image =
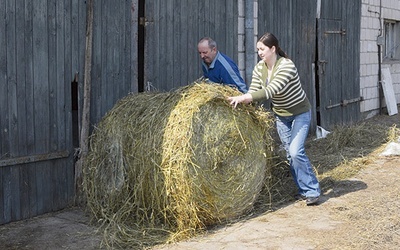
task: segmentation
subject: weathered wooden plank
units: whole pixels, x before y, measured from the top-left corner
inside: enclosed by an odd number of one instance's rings
[[[195,25],[187,25],[193,16],[193,5],[189,8],[185,5],[178,5],[180,15],[175,18],[177,23],[179,23],[179,30],[181,35],[177,36],[178,40],[177,42],[179,51],[179,58],[175,58],[174,64],[175,76],[177,79],[174,83],[179,87],[191,83],[196,77],[190,77],[189,72],[190,72],[189,68],[194,66],[192,63],[198,61],[197,50],[197,45],[198,37],[196,36],[194,37],[189,35],[189,29]],[[182,49],[182,45],[186,45],[186,49]],[[176,65],[184,65],[184,67],[176,67]],[[193,59],[193,54],[197,57]],[[192,60],[189,59],[192,58]]]
[[[108,110],[112,108],[115,102],[116,97],[118,93],[118,89],[120,88],[122,82],[118,82],[119,66],[119,58],[120,50],[119,46],[120,34],[121,30],[119,26],[123,24],[118,22],[121,15],[118,11],[121,4],[113,3],[108,7],[108,35],[107,33],[109,45],[107,51],[108,62],[106,70],[110,73],[107,74],[108,78],[107,82],[107,105],[104,110]]]
[[[8,100],[8,106],[6,112],[8,112],[8,117],[9,117],[7,129],[10,140],[9,141],[9,154],[12,156],[18,155],[18,123],[17,116],[18,118],[17,103],[17,81],[16,76],[17,72],[16,59],[17,61],[16,52],[16,12],[15,1],[7,1],[6,6],[6,20],[7,24],[6,29],[7,57],[7,83],[8,87],[7,92]]]
[[[24,17],[24,11],[25,7],[24,2],[20,1],[16,1],[15,11],[16,13],[16,22],[15,26],[16,30],[16,42],[15,40],[16,48],[16,69],[17,67],[16,81],[17,85],[16,88],[17,118],[17,126],[16,126],[18,137],[15,138],[18,145],[18,151],[16,155],[27,155],[27,130],[26,107],[28,106],[26,103],[26,86],[25,75],[26,59],[25,42],[24,19],[20,17]]]
[[[58,125],[57,114],[62,111],[60,109],[59,111],[57,91],[58,86],[57,81],[57,41],[56,37],[57,33],[56,20],[56,0],[47,0],[47,14],[48,36],[48,54],[49,68],[48,77],[49,85],[48,83],[49,107],[49,139],[49,147],[50,151],[56,151],[58,148],[59,139],[58,141]]]
[[[210,25],[210,34],[212,34],[213,38],[217,41],[219,49],[230,57],[231,57],[235,56],[231,52],[229,47],[227,46],[226,42],[227,38],[225,34],[225,29],[229,28],[229,26],[227,26],[226,19],[227,14],[226,9],[225,11],[226,6],[221,6],[221,4],[225,4],[224,2],[212,1],[211,1],[209,6],[207,6],[208,8],[209,17]],[[223,10],[224,8],[224,11],[220,11]]]
[[[139,86],[138,77],[139,77],[138,70],[138,56],[139,44],[138,46],[139,40],[138,29],[139,5],[138,0],[131,0],[131,5],[128,10],[130,13],[130,22],[126,24],[129,25],[130,33],[131,35],[128,40],[131,47],[130,50],[130,64],[129,62],[130,67],[129,69],[131,74],[130,79],[131,84],[130,91],[136,94],[139,90]]]
[[[30,216],[35,216],[39,214],[38,205],[37,207],[38,202],[38,198],[37,183],[38,178],[36,177],[38,173],[37,172],[37,165],[36,163],[32,163],[28,169],[29,181],[29,200],[24,202],[27,202],[29,206]]]
[[[221,4],[225,4],[222,6],[225,6],[227,15],[226,16],[225,22],[226,28],[227,29],[223,30],[225,38],[226,47],[229,54],[232,59],[237,63],[238,63],[238,29],[238,5],[237,0],[236,1],[232,1],[224,0],[226,1]]]
[[[9,166],[8,168],[4,168],[2,171],[2,183],[3,203],[3,211],[1,215],[2,219],[5,223],[10,222],[12,219],[11,210],[12,212],[12,200],[11,175],[11,169]]]
[[[8,221],[5,220],[4,212],[6,208],[5,206],[4,197],[5,197],[3,176],[4,176],[4,172],[3,168],[0,168],[0,188],[1,186],[0,195],[0,211],[3,211],[0,214],[0,225],[3,224],[4,224]]]
[[[123,29],[123,36],[121,39],[121,51],[124,51],[120,57],[120,63],[121,67],[120,76],[120,80],[123,87],[118,90],[120,90],[119,95],[119,99],[124,96],[131,92],[130,88],[131,84],[130,78],[131,78],[130,66],[131,46],[131,29],[130,25],[132,25],[130,12],[131,10],[131,5],[129,1],[127,1],[123,4],[121,4],[121,8],[120,10],[122,14],[121,17],[121,25]]]
[[[48,86],[49,82],[48,73],[49,67],[48,52],[47,7],[47,2],[39,1],[33,5],[33,39],[34,43],[33,50],[34,51],[33,56],[34,98],[34,116],[35,138],[35,153],[46,153],[49,149],[49,133],[50,129],[49,110],[49,90]],[[39,164],[36,170],[37,187],[37,201],[36,199],[37,209],[39,214],[46,212],[44,203],[46,190],[45,181],[46,183],[45,173],[43,169]]]
[[[64,151],[60,151],[49,153],[33,155],[17,157],[13,158],[0,160],[0,167],[9,166],[15,165],[32,163],[36,162],[52,160],[57,159],[66,158],[70,155],[69,151],[65,150]]]
[[[159,60],[154,60],[154,55],[159,55],[161,50],[158,44],[160,37],[165,38],[162,33],[163,31],[158,24],[158,20],[163,20],[158,11],[158,8],[162,9],[164,1],[160,3],[158,1],[145,1],[145,16],[148,21],[145,27],[145,34],[146,32],[144,47],[144,85],[145,89],[148,82],[155,84],[157,81],[158,74],[157,70],[159,65]],[[158,34],[160,35],[153,35]]]
[[[72,111],[71,105],[72,100],[71,91],[71,86],[70,84],[73,80],[77,73],[78,79],[79,82],[81,73],[78,69],[72,69],[72,44],[71,11],[72,7],[71,5],[71,1],[61,1],[64,3],[58,5],[60,19],[59,23],[62,33],[57,35],[58,39],[63,40],[59,42],[61,53],[64,55],[63,62],[61,62],[62,56],[59,57],[60,62],[59,66],[61,67],[64,74],[60,77],[61,84],[65,84],[63,88],[61,88],[66,99],[65,104],[65,114],[66,124],[72,124]],[[71,139],[72,141],[72,136],[68,139],[68,135],[72,134],[72,130],[71,126],[66,126],[66,141]]]
[[[184,33],[186,33],[185,39],[187,40],[187,51],[183,50],[184,65],[188,65],[186,78],[184,79],[188,84],[201,77],[201,73],[200,58],[198,54],[197,45],[198,41],[204,36],[204,34],[200,34],[199,29],[200,25],[196,23],[190,25],[184,25]],[[187,15],[182,15],[181,18],[182,23],[189,23],[191,19],[198,20],[199,12],[200,1],[195,1],[191,3],[191,7],[190,12],[188,11]],[[184,12],[184,8],[187,6],[181,6],[181,12]]]
[[[55,185],[53,178],[53,162],[49,161],[46,161],[38,164],[43,165],[43,170],[40,172],[42,173],[44,182],[43,183],[43,192],[39,195],[43,195],[43,213],[46,213],[52,211],[54,207],[54,202],[53,197],[54,197],[53,193],[55,192]]]
[[[25,102],[27,103],[26,108],[26,139],[27,153],[34,153],[35,148],[34,137],[35,133],[34,118],[35,117],[34,110],[34,89],[33,66],[33,55],[34,51],[33,46],[33,18],[32,13],[33,5],[32,1],[25,1],[25,7],[24,12],[25,20],[24,24],[25,26],[24,30],[25,36],[24,40],[25,54],[26,62],[24,70],[25,74]]]
[[[68,50],[67,56],[68,54],[69,56],[66,61],[71,64],[67,65],[66,76],[68,77],[65,82],[72,82],[72,79],[74,79],[76,73],[79,72],[78,78],[78,83],[83,83],[84,69],[80,65],[79,61],[84,61],[84,54],[81,54],[80,51],[79,43],[84,43],[85,39],[85,35],[81,36],[82,30],[84,32],[86,28],[85,23],[83,26],[79,21],[79,5],[80,7],[78,0],[73,0],[65,2],[68,15],[65,20],[67,33],[66,47]],[[79,107],[83,107],[83,84],[78,85],[79,92],[78,99]],[[81,121],[82,117],[81,111],[78,114],[78,120]],[[82,125],[79,122],[79,131]],[[85,1],[79,1],[83,3]]]
[[[68,127],[67,124],[70,124],[71,120],[67,120],[69,111],[71,111],[71,101],[66,101],[72,99],[67,97],[71,95],[69,84],[73,80],[65,81],[65,73],[64,62],[66,57],[64,47],[65,49],[64,14],[64,1],[54,1],[55,7],[54,11],[55,15],[54,23],[55,25],[54,29],[55,35],[55,52],[56,54],[55,65],[57,65],[55,71],[56,72],[54,85],[57,86],[54,93],[56,97],[56,105],[55,124],[57,128],[57,133],[55,137],[56,143],[55,141],[56,147],[52,150],[62,150],[67,148],[71,145],[67,142],[67,138],[71,138],[72,135],[71,130],[67,130]]]
[[[4,93],[0,99],[0,157],[7,156],[9,151],[9,143],[8,122],[8,93],[7,87],[8,89],[7,74],[7,60],[0,60],[0,93]],[[7,49],[6,30],[7,18],[2,22],[0,22],[0,58],[7,58]],[[6,1],[0,1],[0,12],[3,17],[6,17]]]
[[[360,97],[360,33],[361,11],[361,1],[344,1],[342,9],[343,26],[342,29],[346,30],[346,35],[343,37],[344,41],[344,45],[342,49],[344,50],[343,63],[342,65],[347,65],[342,68],[343,79],[342,86],[342,99],[346,100]],[[345,124],[352,124],[360,120],[360,102],[356,102],[346,106],[346,107],[342,109],[343,113],[342,118]],[[352,58],[350,63],[346,63],[348,58]]]
[[[102,31],[103,27],[102,19],[104,19],[103,14],[102,1],[95,1],[93,5],[94,10],[93,21],[93,32],[92,65],[92,82],[97,84],[93,84],[91,93],[92,97],[92,101],[91,110],[93,119],[96,124],[99,120],[102,113],[102,93],[103,77],[104,75],[102,70],[103,60],[102,49],[104,48],[102,39],[103,35]]]
[[[35,143],[35,148],[38,153],[44,153],[48,151],[49,147],[49,133],[50,129],[49,110],[50,103],[49,100],[49,77],[48,72],[49,70],[48,47],[47,10],[47,2],[39,1],[33,5],[33,40],[34,44],[33,49],[33,56],[34,98],[34,109]]]
[[[19,177],[20,198],[20,203],[21,211],[20,215],[21,219],[25,219],[30,217],[30,202],[29,204],[30,196],[29,194],[30,190],[30,182],[29,169],[25,167],[20,167],[19,170],[20,179]]]
[[[167,87],[169,85],[173,88],[178,86],[182,86],[181,79],[184,73],[182,73],[186,70],[182,68],[181,61],[181,54],[182,46],[181,48],[182,43],[181,30],[180,16],[186,14],[181,12],[181,9],[176,7],[180,4],[175,5],[176,3],[175,1],[171,1],[166,10],[171,16],[170,19],[171,21],[169,27],[169,31],[172,35],[171,39],[167,39],[170,41],[170,48],[174,49],[168,53],[169,61],[169,66],[165,69],[171,72],[170,80],[165,81]]]
[[[10,167],[10,173],[11,171],[10,178],[10,182],[11,202],[11,220],[14,221],[22,219],[21,216],[21,206],[20,185],[20,170],[18,166],[13,166],[15,167]]]
[[[35,131],[34,120],[35,116],[34,111],[34,93],[33,60],[34,56],[33,55],[34,51],[33,46],[33,1],[26,1],[24,9],[25,28],[23,29],[25,34],[24,42],[26,62],[24,70],[25,72],[25,102],[27,103],[26,108],[26,122],[27,126],[26,131],[26,139],[27,153],[35,153]],[[36,170],[35,166],[31,166],[28,168],[22,168],[22,176],[27,176],[27,178],[22,177],[20,181],[24,183],[22,189],[21,199],[23,199],[22,207],[23,207],[22,217],[25,218],[37,215],[37,211],[36,202],[37,198],[36,191]],[[30,197],[24,199],[26,196]]]
[[[120,32],[118,38],[118,47],[117,51],[123,52],[118,54],[118,61],[117,74],[115,79],[117,83],[119,83],[116,95],[113,100],[113,103],[111,107],[113,107],[116,102],[120,99],[125,96],[129,93],[129,84],[125,80],[125,75],[126,59],[129,55],[129,51],[125,45],[126,37],[129,36],[129,30],[126,30],[126,23],[129,22],[129,16],[127,16],[125,11],[128,6],[128,1],[124,1],[120,3],[118,10],[119,16],[117,13],[118,18],[117,21]]]
[[[104,111],[107,110],[107,104],[102,100],[105,100],[107,95],[108,88],[106,83],[109,82],[109,75],[108,77],[109,72],[107,72],[108,68],[108,55],[107,51],[109,46],[108,28],[108,22],[109,14],[107,10],[109,9],[110,1],[101,1],[102,3],[102,7],[101,32],[102,36],[101,43],[101,52],[102,56],[101,61],[101,96],[101,104],[100,102],[101,111],[99,115],[101,116]]]
[[[151,77],[153,78],[152,85],[161,90],[167,90],[168,82],[173,82],[173,79],[170,73],[172,69],[172,58],[170,57],[173,46],[172,44],[174,33],[171,24],[173,21],[173,13],[167,10],[171,8],[170,1],[159,1],[159,10],[158,8],[160,20],[154,25],[161,25],[159,30],[160,34],[160,38],[157,39],[155,46],[159,46],[158,50],[158,54],[154,54],[159,58],[153,61],[157,63],[154,68],[155,72],[155,76]],[[162,42],[162,37],[167,39]],[[147,55],[151,57],[151,54]]]

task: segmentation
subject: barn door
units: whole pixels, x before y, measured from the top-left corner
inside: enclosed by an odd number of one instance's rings
[[[358,17],[359,5],[352,3],[348,4],[349,1],[325,0],[320,2],[320,15],[317,21],[317,68],[316,85],[318,98],[317,99],[317,123],[321,126],[329,129],[336,125],[348,124],[359,120],[359,102],[363,100],[360,95],[359,78],[359,28],[357,19]]]

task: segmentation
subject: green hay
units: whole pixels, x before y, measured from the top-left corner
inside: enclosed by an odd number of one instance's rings
[[[90,148],[84,170],[84,189],[87,196],[88,207],[95,220],[101,223],[105,235],[103,242],[107,247],[142,247],[184,239],[195,235],[210,225],[214,225],[235,219],[251,210],[264,183],[265,177],[271,166],[272,142],[269,132],[272,125],[272,118],[269,114],[250,105],[241,105],[234,110],[226,100],[226,97],[241,94],[232,88],[215,84],[208,84],[199,82],[168,93],[143,93],[130,95],[120,100],[114,107],[101,121],[91,137]]]

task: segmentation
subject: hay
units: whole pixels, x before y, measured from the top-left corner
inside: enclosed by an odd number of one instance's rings
[[[93,217],[102,224],[105,236],[103,242],[107,247],[145,246],[174,241],[193,236],[209,225],[214,225],[234,219],[250,211],[263,185],[265,177],[270,165],[272,141],[268,133],[272,125],[272,118],[269,114],[249,105],[242,105],[234,110],[226,100],[226,96],[239,95],[238,91],[221,85],[198,82],[172,92],[164,93],[143,93],[130,95],[120,100],[95,128],[90,141],[90,149],[84,169],[84,189],[87,196],[87,203]]]

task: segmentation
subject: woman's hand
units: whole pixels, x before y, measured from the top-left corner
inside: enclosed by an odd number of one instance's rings
[[[239,96],[232,97],[228,97],[227,100],[231,103],[229,104],[233,105],[235,109],[238,103],[243,103],[247,104],[252,102],[253,100],[252,96],[251,95],[247,93]]]

